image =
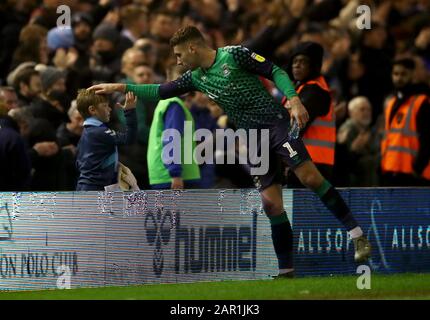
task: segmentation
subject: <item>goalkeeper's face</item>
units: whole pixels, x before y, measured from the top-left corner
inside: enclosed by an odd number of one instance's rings
[[[199,57],[198,51],[195,45],[191,43],[184,43],[176,45],[173,49],[176,57],[177,63],[177,64],[183,66],[188,70],[192,70],[197,69],[199,66],[200,68],[201,60]]]

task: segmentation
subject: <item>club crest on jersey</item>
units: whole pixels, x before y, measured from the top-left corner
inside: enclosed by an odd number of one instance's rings
[[[229,75],[230,75],[231,72],[227,64],[226,63],[222,65],[222,68],[224,76],[227,77]]]
[[[265,58],[255,53],[252,53],[251,57],[255,60],[261,63],[265,61]]]

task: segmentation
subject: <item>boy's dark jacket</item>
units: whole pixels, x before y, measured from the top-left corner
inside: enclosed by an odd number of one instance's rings
[[[77,162],[77,168],[79,172],[78,185],[78,190],[104,190],[105,186],[117,183],[117,171],[118,155],[117,146],[132,143],[136,137],[137,129],[137,121],[135,109],[125,111],[126,127],[124,131],[115,131],[107,127],[107,125],[94,118],[90,118],[85,121],[82,135],[78,145]],[[86,188],[82,189],[83,184]]]

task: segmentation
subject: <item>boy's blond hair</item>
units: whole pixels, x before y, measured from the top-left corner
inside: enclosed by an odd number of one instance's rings
[[[82,116],[85,119],[91,116],[88,109],[90,106],[94,106],[94,107],[101,103],[105,103],[109,101],[108,100],[104,95],[97,94],[96,95],[94,90],[90,90],[82,89],[78,91],[78,95],[76,100],[77,108],[79,112]]]

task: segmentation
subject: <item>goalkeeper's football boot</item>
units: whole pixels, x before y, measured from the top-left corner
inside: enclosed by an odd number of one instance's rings
[[[370,257],[372,249],[370,243],[367,238],[363,235],[359,237],[354,239],[353,240],[355,251],[354,258],[356,262],[362,262],[366,261]]]

